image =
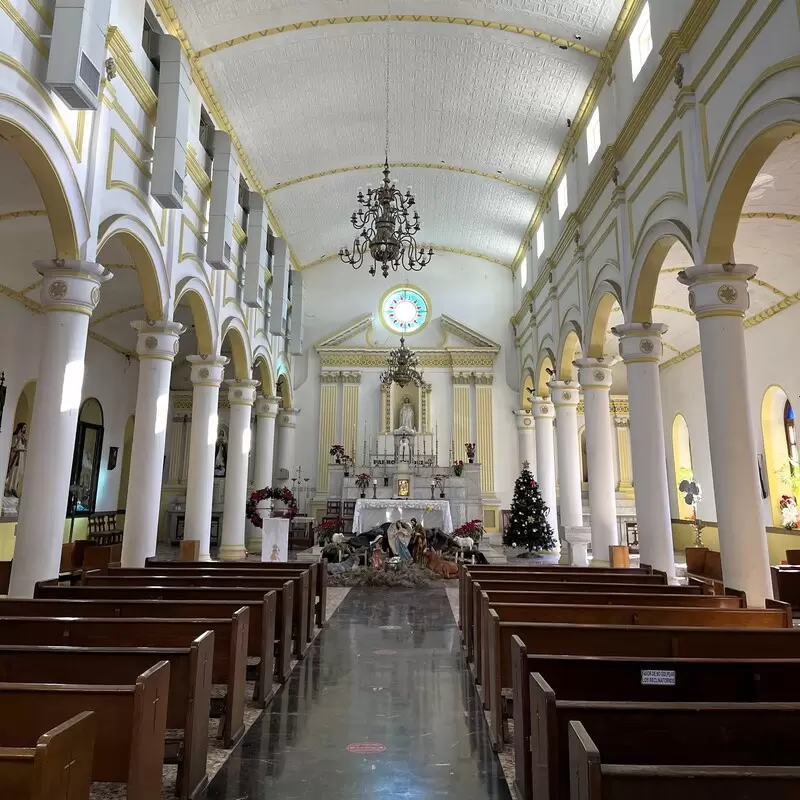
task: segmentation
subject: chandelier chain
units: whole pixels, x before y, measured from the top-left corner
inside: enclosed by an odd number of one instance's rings
[[[390,62],[391,40],[391,0],[387,0],[387,28],[385,52],[386,52],[385,75],[385,161],[388,165],[390,125]]]

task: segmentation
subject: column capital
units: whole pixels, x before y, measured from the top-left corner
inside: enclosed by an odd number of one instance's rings
[[[678,281],[689,288],[689,307],[694,313],[697,319],[719,316],[734,316],[743,317],[749,307],[749,296],[747,282],[756,275],[757,269],[754,265],[746,264],[726,263],[722,264],[706,264],[694,266],[682,271],[678,274]]]
[[[277,421],[278,426],[284,428],[296,428],[297,417],[301,411],[301,409],[279,409]]]
[[[228,387],[228,397],[230,406],[241,405],[251,407],[256,399],[256,389],[260,382],[256,380],[242,379],[229,379],[224,382]]]
[[[335,384],[339,382],[341,378],[342,373],[338,371],[322,371],[320,374],[320,384]]]
[[[512,411],[516,418],[516,425],[518,430],[533,430],[534,426],[533,415],[531,410],[524,409],[518,410],[516,409]]]
[[[90,316],[99,302],[100,286],[112,278],[113,274],[102,265],[94,262],[59,259],[35,261],[34,266],[43,277],[41,292],[41,302],[44,311],[70,311]]]
[[[230,360],[226,357],[214,355],[193,355],[187,357],[187,361],[191,364],[190,380],[194,386],[206,386],[219,387],[224,377],[224,368]]]
[[[663,353],[663,346],[661,338],[668,330],[668,326],[663,323],[628,323],[616,326],[611,329],[613,334],[619,338],[619,353],[626,365],[634,363],[647,362],[659,363]]]
[[[551,391],[551,396],[553,404],[556,408],[563,407],[577,407],[580,401],[580,387],[575,381],[551,381],[547,383]]]
[[[140,359],[157,358],[172,361],[179,350],[179,336],[185,331],[185,327],[179,323],[161,319],[156,321],[148,320],[138,320],[131,322],[131,327],[138,333],[137,346],[137,352]]]
[[[361,383],[362,372],[358,371],[344,371],[341,373],[341,377],[344,384],[353,384],[357,385]]]
[[[579,380],[582,390],[602,390],[609,391],[612,383],[612,373],[611,368],[613,361],[609,362],[601,358],[583,358],[573,361],[574,365],[578,368],[578,374]]]
[[[533,415],[535,420],[544,419],[554,419],[555,415],[555,411],[553,403],[550,398],[534,397],[532,401],[532,407]]]
[[[257,397],[255,404],[255,412],[257,417],[261,417],[275,419],[279,410],[280,398],[273,396],[264,396],[262,395]]]

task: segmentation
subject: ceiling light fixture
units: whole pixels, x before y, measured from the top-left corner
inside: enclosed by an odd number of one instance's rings
[[[423,383],[422,373],[418,369],[419,359],[415,352],[406,348],[404,337],[400,337],[400,348],[393,349],[390,353],[387,362],[387,369],[380,376],[380,381],[383,386],[389,387],[396,382],[401,388],[413,382],[415,386],[420,387]]]
[[[414,237],[421,229],[419,213],[414,209],[412,216],[411,211],[416,202],[410,186],[404,194],[396,188],[396,181],[391,179],[388,161],[389,141],[389,113],[391,22],[390,5],[387,9],[387,23],[385,77],[385,160],[382,183],[375,190],[369,185],[366,196],[359,188],[357,197],[359,208],[353,212],[350,222],[359,233],[354,240],[352,253],[349,248],[340,249],[339,254],[342,261],[357,269],[363,264],[365,255],[369,253],[373,260],[369,273],[375,276],[379,264],[384,277],[388,277],[390,269],[395,271],[401,266],[408,271],[419,271],[430,262],[434,250],[418,245]]]

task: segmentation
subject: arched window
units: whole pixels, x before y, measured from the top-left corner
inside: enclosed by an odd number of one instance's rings
[[[102,406],[95,398],[89,398],[82,405],[79,415],[73,459],[71,486],[71,496],[74,500],[74,509],[79,515],[94,512],[96,502],[98,481],[100,472],[104,430]]]
[[[795,474],[798,468],[798,453],[794,411],[788,399],[787,398],[784,407],[783,419],[787,450],[792,474]]]

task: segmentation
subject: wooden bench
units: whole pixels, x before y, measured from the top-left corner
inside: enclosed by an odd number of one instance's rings
[[[214,631],[214,652],[212,682],[226,685],[226,695],[222,704],[218,734],[226,748],[232,747],[244,733],[244,716],[249,609],[240,608],[230,619],[156,619],[37,617],[0,617],[0,644],[35,645],[57,645],[83,647],[187,647],[206,630]],[[212,701],[212,716],[217,713]]]
[[[157,574],[155,570],[143,569],[133,574],[125,574],[126,570],[113,570],[107,575],[100,575],[90,572],[84,574],[85,585],[121,588],[128,586],[174,586],[216,588],[247,588],[253,590],[260,590],[262,594],[270,589],[279,588],[274,584],[291,580],[294,584],[293,632],[294,654],[298,659],[304,658],[309,646],[311,637],[309,624],[313,625],[313,605],[309,606],[309,596],[314,590],[311,584],[309,571],[304,571],[300,574],[277,572],[269,577],[234,574],[220,575],[190,570],[180,571],[170,571],[164,574]]]
[[[106,572],[111,564],[118,564],[121,558],[121,544],[109,545],[102,545],[92,544],[84,550],[83,556],[82,571]]]
[[[267,574],[271,572],[286,570],[293,570],[300,572],[306,569],[310,570],[312,579],[312,586],[316,587],[314,604],[315,608],[315,622],[320,628],[324,626],[326,619],[327,591],[327,570],[322,562],[297,564],[285,563],[273,564],[268,562],[248,561],[236,561],[186,562],[159,560],[155,558],[148,558],[145,563],[146,567],[157,571],[174,569],[179,570],[185,569],[218,570],[222,572],[240,572],[246,575],[250,572]]]
[[[780,600],[790,604],[794,612],[800,613],[800,568],[772,566],[771,571],[773,593],[776,600]]]
[[[513,704],[515,769],[515,784],[521,800],[531,800],[531,721],[529,675],[538,671],[561,699],[583,699],[597,701],[682,702],[800,702],[800,686],[796,680],[800,659],[689,659],[601,656],[530,655],[524,643],[516,636],[512,638]]]
[[[707,584],[714,593],[722,593],[724,589],[724,584],[722,570],[721,553],[704,547],[686,547],[685,552],[688,579]]]
[[[272,680],[275,667],[275,627],[277,594],[274,590],[259,596],[260,600],[252,599],[245,603],[236,601],[206,600],[115,599],[110,600],[71,599],[64,594],[71,594],[72,590],[66,587],[61,597],[25,599],[0,599],[0,616],[65,616],[103,618],[113,617],[132,618],[161,618],[174,619],[215,618],[230,619],[237,610],[244,606],[248,607],[250,616],[248,628],[248,656],[258,658],[259,662],[252,699],[263,707],[273,698]]]
[[[161,796],[170,666],[162,660],[136,678],[133,685],[113,685],[0,683],[0,740],[5,746],[27,748],[36,745],[42,729],[46,730],[81,712],[94,711],[95,737],[91,776],[93,781],[126,783],[128,800],[151,800]]]
[[[592,593],[571,593],[566,590],[559,592],[538,592],[528,591],[518,592],[491,589],[487,591],[483,591],[483,584],[475,582],[472,586],[474,597],[471,630],[465,632],[472,642],[481,643],[481,647],[475,647],[474,656],[476,676],[479,683],[483,683],[485,677],[482,672],[483,660],[482,656],[486,651],[486,644],[483,634],[483,624],[485,620],[485,608],[484,595],[491,605],[495,603],[510,604],[579,605],[596,605],[714,608],[734,610],[743,607],[743,599],[739,597],[718,595],[694,595],[678,593],[667,593],[669,587],[664,587],[664,594],[603,593],[598,591]]]
[[[16,800],[89,800],[95,736],[95,725],[94,714],[90,711],[80,713],[43,734],[28,747],[10,747],[0,746],[0,797]]]
[[[723,703],[656,703],[561,700],[540,674],[530,674],[531,710],[532,792],[537,800],[570,800],[569,741],[570,722],[581,721],[600,750],[608,750],[611,760],[632,764],[661,764],[688,763],[682,758],[694,758],[695,762],[704,765],[732,765],[746,763],[782,765],[796,762],[800,736],[796,722],[800,704]],[[662,798],[667,796],[643,794],[637,796]]]
[[[92,541],[101,546],[117,544],[121,544],[123,536],[123,532],[117,523],[117,516],[116,512],[100,512],[89,515],[87,523],[87,538]]]
[[[193,800],[203,795],[208,783],[206,772],[214,642],[214,632],[206,631],[185,648],[107,648],[0,645],[0,683],[36,683],[106,685],[121,685],[132,684],[155,663],[166,661],[170,664],[166,725],[167,729],[181,731],[180,737],[166,737],[165,763],[178,765],[176,793],[183,800]]]
[[[12,567],[12,561],[0,561],[0,595],[4,595],[8,593]]]
[[[724,797],[728,800],[751,800],[755,798],[768,798],[772,800],[795,800],[800,794],[800,766],[754,766],[750,763],[733,766],[671,764],[666,765],[617,763],[602,763],[600,751],[581,722],[569,722],[569,753],[570,797],[574,800],[638,800],[644,797],[655,798],[678,797],[682,800],[705,800]]]
[[[588,655],[618,655],[696,657],[738,657],[756,652],[761,657],[800,656],[800,632],[775,624],[786,615],[780,610],[773,612],[777,617],[763,616],[764,627],[737,627],[735,621],[719,615],[751,615],[753,610],[725,611],[700,609],[706,620],[719,619],[731,627],[685,627],[688,616],[681,616],[695,609],[632,609],[640,614],[641,623],[630,626],[620,621],[632,612],[622,607],[595,607],[592,611],[583,613],[581,607],[555,606],[526,607],[547,610],[554,608],[562,610],[562,622],[502,621],[496,608],[489,608],[487,634],[488,682],[484,687],[484,700],[490,712],[490,735],[493,745],[499,749],[504,742],[502,688],[513,689],[511,640],[516,634],[532,653]],[[595,618],[595,623],[580,623],[573,621],[583,617]],[[698,622],[698,615],[692,615],[692,620]]]

